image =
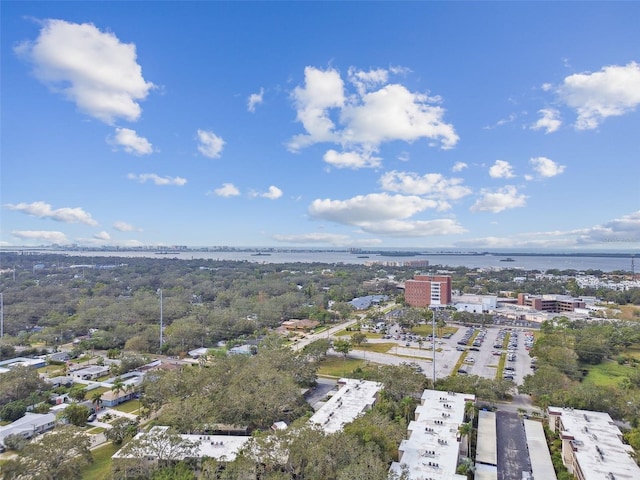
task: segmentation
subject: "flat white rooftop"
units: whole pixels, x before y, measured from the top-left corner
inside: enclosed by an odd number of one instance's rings
[[[556,480],[557,479],[544,433],[542,423],[537,421],[525,419],[524,423],[526,438],[531,464],[533,476],[534,479]]]
[[[194,442],[197,446],[197,451],[194,456],[201,458],[206,456],[221,461],[230,462],[235,460],[238,452],[251,437],[247,436],[215,435],[193,435],[183,434],[179,436],[184,440]],[[169,429],[169,427],[163,426],[157,426],[152,428],[149,432],[161,432]],[[126,454],[121,454],[122,449],[113,455],[113,458],[127,458]],[[148,432],[141,432],[136,435],[135,439],[139,439],[145,436]]]
[[[408,478],[412,480],[465,480],[466,476],[455,473],[457,468],[460,444],[458,430],[464,419],[465,406],[468,401],[475,402],[475,396],[461,393],[425,390],[421,399],[421,404],[416,408],[414,421],[410,422],[408,429],[408,438],[402,441],[399,450],[399,462],[392,463],[390,471],[401,475],[404,464],[408,469]]]
[[[478,418],[478,433],[476,451],[476,463],[497,466],[497,444],[496,421],[496,416],[495,412],[480,410]]]
[[[560,431],[563,441],[571,444],[574,456],[583,475],[584,480],[600,480],[604,479],[617,480],[635,480],[640,479],[640,468],[631,457],[632,447],[622,442],[622,434],[611,418],[607,413],[557,407],[549,407],[550,421],[553,421],[553,417],[560,417]]]
[[[345,424],[349,423],[368,410],[376,402],[378,392],[382,389],[382,383],[363,380],[343,378],[338,381],[338,385],[344,385],[310,418],[310,422],[320,425],[323,430],[327,433],[333,433],[342,429]]]

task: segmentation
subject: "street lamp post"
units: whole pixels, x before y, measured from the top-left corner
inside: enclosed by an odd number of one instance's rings
[[[160,351],[162,351],[163,343],[163,295],[162,290],[160,287],[158,290],[160,302],[160,332],[159,337],[160,347]]]

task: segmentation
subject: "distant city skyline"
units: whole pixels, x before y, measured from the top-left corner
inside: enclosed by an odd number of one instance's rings
[[[0,247],[45,245],[116,246],[214,246],[319,248],[595,251],[640,251],[640,111],[640,2],[34,2],[2,1],[1,5],[1,176]]]

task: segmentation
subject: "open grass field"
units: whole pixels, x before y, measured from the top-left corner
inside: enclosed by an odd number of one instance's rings
[[[363,333],[367,338],[381,339],[383,335],[382,334],[370,332],[365,330],[361,330],[359,333]],[[342,329],[333,334],[335,336],[345,336],[350,337],[353,333],[358,333],[357,331],[348,331],[344,329]]]
[[[630,374],[636,371],[636,368],[625,365],[619,365],[616,361],[610,360],[597,365],[587,367],[589,372],[583,381],[598,386],[604,386],[619,385],[623,378],[630,376]]]
[[[419,325],[412,327],[411,331],[416,335],[427,336],[432,334],[433,330],[432,325]],[[440,328],[436,328],[436,336],[440,338],[447,334],[454,334],[459,329],[456,327],[447,326]]]
[[[353,359],[349,358],[345,359],[338,357],[329,357],[320,362],[318,373],[319,375],[340,378],[359,367],[365,366],[365,361],[361,359]]]
[[[354,349],[362,350],[370,352],[382,353],[386,353],[397,344],[393,343],[388,343],[364,343],[359,346],[355,346]]]
[[[64,368],[62,365],[46,365],[48,366],[40,367],[37,369],[38,373],[46,373],[50,376],[56,376],[51,374],[57,373],[63,376]]]
[[[626,356],[632,357],[636,359],[640,360],[640,344],[636,344],[629,347],[622,352],[621,353]]]
[[[111,477],[111,456],[119,449],[111,443],[109,443],[92,451],[92,454],[94,459],[93,463],[84,468],[82,472],[82,479],[87,480],[105,480]]]
[[[640,306],[634,305],[623,305],[618,308],[622,311],[619,316],[619,319],[640,321]]]

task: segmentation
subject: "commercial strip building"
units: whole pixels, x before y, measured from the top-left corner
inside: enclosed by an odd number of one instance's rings
[[[527,445],[529,453],[533,479],[557,480],[557,479],[546,440],[543,427],[541,422],[533,420],[525,419],[524,423]]]
[[[621,432],[607,413],[549,406],[548,409],[550,430],[559,432],[562,440],[562,460],[568,471],[576,476],[578,480],[633,480],[640,479],[640,468],[632,458],[633,451],[632,447],[623,443]]]
[[[578,309],[584,309],[586,304],[583,300],[565,295],[531,295],[519,292],[517,302],[518,305],[530,307],[536,310],[546,312],[557,313],[572,312]]]
[[[391,464],[390,472],[400,475],[406,467],[409,480],[466,480],[467,476],[456,474],[460,452],[460,448],[464,440],[460,437],[459,428],[464,421],[465,410],[467,402],[475,402],[475,395],[467,394],[429,390],[425,390],[422,395],[420,404],[415,410],[415,420],[411,421],[408,427],[407,439],[403,440],[399,447],[399,461]]]
[[[443,275],[415,275],[413,279],[405,281],[405,300],[408,305],[415,307],[444,306],[451,302],[451,276]]]
[[[309,421],[321,426],[326,433],[333,433],[341,430],[345,424],[349,423],[368,410],[374,405],[377,400],[379,391],[382,389],[382,384],[378,382],[354,379],[342,378],[338,382],[341,387],[310,419]]]

